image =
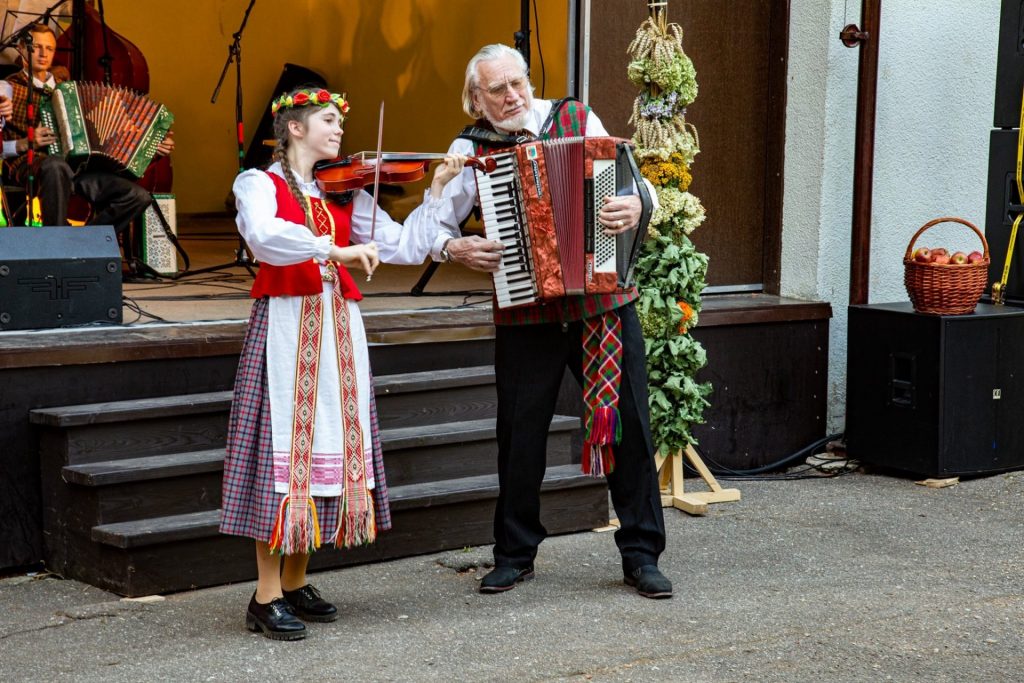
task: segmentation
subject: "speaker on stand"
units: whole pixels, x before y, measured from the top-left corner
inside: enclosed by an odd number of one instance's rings
[[[993,129],[990,134],[990,150],[985,221],[985,233],[992,257],[989,269],[989,282],[998,283],[1002,277],[1008,251],[1013,223],[1024,207],[1016,182],[1016,170],[1019,129],[1022,114],[1024,86],[1024,0],[1002,0],[998,38],[997,63]],[[1024,305],[1024,230],[1019,229],[1003,296],[1006,303]]]

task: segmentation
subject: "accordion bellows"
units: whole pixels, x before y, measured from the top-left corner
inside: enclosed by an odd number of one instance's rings
[[[58,140],[46,151],[66,157],[69,161],[96,165],[112,171],[125,171],[139,178],[144,174],[159,145],[173,124],[174,115],[163,106],[130,89],[98,83],[69,81],[58,84],[48,104],[44,102],[40,109],[41,123],[54,129]]]

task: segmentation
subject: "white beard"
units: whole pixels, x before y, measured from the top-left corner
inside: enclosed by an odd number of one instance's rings
[[[523,113],[514,117],[498,122],[490,120],[490,122],[498,132],[507,133],[515,132],[524,128],[529,116],[529,111],[524,111]]]
[[[505,119],[501,121],[496,121],[487,116],[486,118],[498,132],[507,133],[515,132],[524,129],[529,118],[532,108],[532,97],[526,99],[523,105],[524,109],[522,113],[511,118]]]

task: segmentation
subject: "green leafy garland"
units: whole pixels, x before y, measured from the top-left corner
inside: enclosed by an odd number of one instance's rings
[[[691,426],[702,423],[711,384],[695,382],[696,373],[707,363],[704,348],[688,332],[697,325],[707,268],[707,255],[697,252],[688,236],[705,220],[705,211],[698,198],[687,191],[691,181],[690,166],[700,149],[696,129],[685,121],[685,108],[696,99],[698,90],[694,66],[682,47],[682,28],[677,24],[666,25],[664,10],[658,12],[642,24],[628,50],[632,60],[627,68],[630,80],[642,90],[635,102],[630,123],[635,124],[636,157],[642,173],[655,187],[660,206],[650,221],[650,236],[637,262],[636,275],[640,291],[637,309],[645,338],[649,380],[652,436],[661,455],[675,454],[694,442]]]

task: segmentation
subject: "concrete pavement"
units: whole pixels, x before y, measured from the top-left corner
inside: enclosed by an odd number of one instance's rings
[[[587,533],[551,538],[541,548],[535,580],[502,595],[482,596],[475,591],[490,549],[481,548],[319,573],[312,579],[343,613],[334,624],[312,624],[306,641],[279,644],[244,630],[243,611],[254,586],[250,583],[177,594],[155,603],[133,603],[80,583],[52,578],[11,577],[0,581],[0,681],[228,681],[297,679],[335,681],[577,681],[784,682],[861,681],[1024,681],[1024,472],[965,481],[948,489],[927,489],[904,479],[864,474],[812,480],[740,482],[742,502],[716,505],[701,519],[666,509],[669,545],[660,565],[676,586],[673,600],[647,601],[623,585],[611,533]]]

